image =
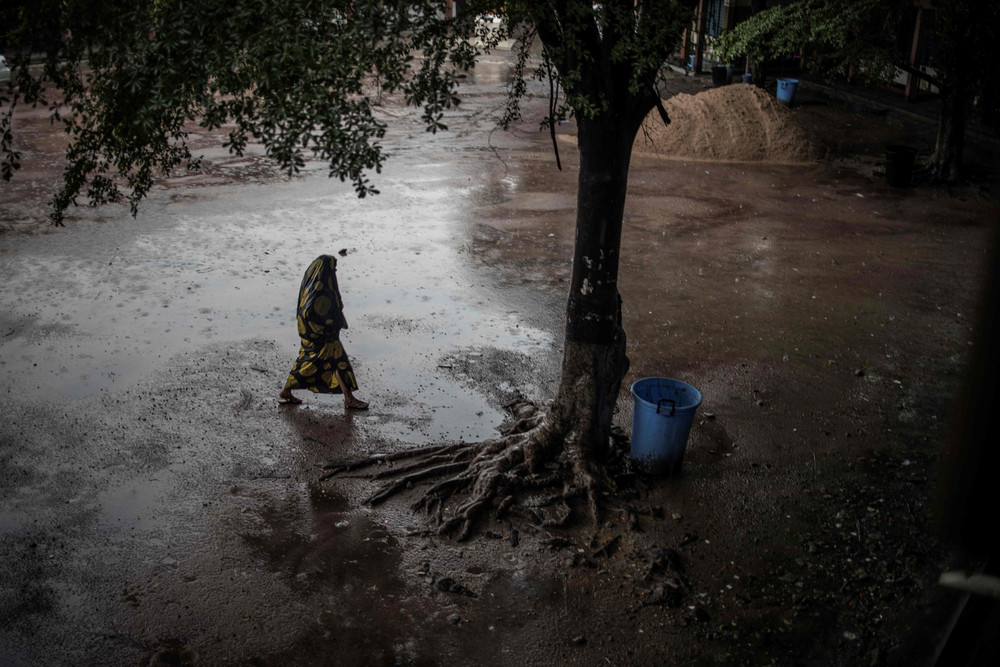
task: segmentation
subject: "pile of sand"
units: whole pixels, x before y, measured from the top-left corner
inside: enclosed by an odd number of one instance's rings
[[[638,134],[633,147],[635,152],[671,157],[778,163],[798,163],[810,161],[820,157],[820,151],[807,137],[804,131],[787,108],[764,91],[754,85],[734,84],[706,90],[694,95],[680,93],[662,102],[672,123],[665,126],[656,110],[650,113]]]

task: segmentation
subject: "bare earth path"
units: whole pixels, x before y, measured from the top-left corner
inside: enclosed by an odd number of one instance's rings
[[[449,132],[434,138],[415,128],[413,113],[387,102],[394,156],[379,182],[383,195],[363,202],[321,170],[290,180],[272,172],[258,154],[238,159],[210,149],[207,173],[171,179],[132,221],[122,209],[82,210],[63,230],[40,227],[59,145],[40,118],[23,117],[26,173],[0,193],[0,376],[5,387],[0,424],[0,663],[7,664],[590,664],[832,664],[905,663],[911,635],[948,553],[935,540],[938,465],[969,351],[997,204],[979,188],[890,190],[852,142],[854,123],[868,144],[925,136],[929,129],[900,115],[876,115],[816,102],[794,111],[808,134],[834,151],[824,162],[786,167],[635,156],[625,225],[621,282],[632,365],[620,403],[619,425],[630,428],[629,382],[661,374],[689,381],[705,394],[680,479],[638,479],[624,494],[628,512],[609,512],[604,525],[556,533],[516,524],[492,525],[485,536],[463,545],[406,535],[421,523],[400,501],[373,509],[358,504],[372,484],[360,479],[316,483],[322,462],[447,440],[487,439],[504,419],[503,405],[518,395],[541,401],[553,390],[571,248],[576,163],[571,136],[560,137],[565,171],[557,172],[545,134],[528,124],[507,135],[490,129],[507,64],[498,56],[480,66]],[[346,249],[339,275],[351,329],[344,336],[371,412],[346,414],[339,399],[308,396],[301,408],[279,408],[275,398],[295,353],[294,298],[303,269],[314,256]]]

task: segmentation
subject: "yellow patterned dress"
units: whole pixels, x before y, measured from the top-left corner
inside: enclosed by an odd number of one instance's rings
[[[297,311],[297,322],[301,345],[298,357],[285,384],[285,389],[308,389],[314,392],[339,394],[344,392],[336,379],[335,368],[353,392],[358,388],[354,373],[339,337],[340,330],[348,327],[343,315],[343,305],[336,279],[336,259],[328,255],[322,255],[312,262],[306,270],[300,290]]]

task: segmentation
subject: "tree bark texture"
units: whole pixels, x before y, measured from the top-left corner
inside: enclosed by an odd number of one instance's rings
[[[603,455],[609,441],[613,412],[628,363],[625,351],[626,338],[621,319],[621,300],[617,286],[620,255],[620,243],[632,143],[635,132],[625,120],[610,112],[597,119],[578,118],[578,136],[580,155],[574,260],[567,306],[567,319],[561,381],[552,412],[553,422],[568,434],[567,443],[587,459]]]

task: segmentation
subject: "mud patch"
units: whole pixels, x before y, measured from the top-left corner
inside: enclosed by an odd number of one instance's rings
[[[439,363],[439,367],[452,375],[466,386],[485,392],[492,405],[505,405],[516,399],[541,399],[536,395],[538,380],[536,368],[537,362],[533,357],[515,350],[487,347],[465,348],[448,353]]]
[[[390,336],[404,334],[402,335],[423,334],[430,335],[434,329],[426,321],[416,319],[377,313],[365,315],[362,320],[370,329],[380,331]]]
[[[18,628],[28,631],[38,618],[53,611],[57,597],[52,587],[52,581],[57,575],[56,558],[61,555],[62,548],[57,538],[41,530],[28,530],[15,535],[5,533],[0,548],[0,577],[6,582],[11,582],[10,586],[0,587],[0,629]],[[0,662],[7,662],[0,651]]]

